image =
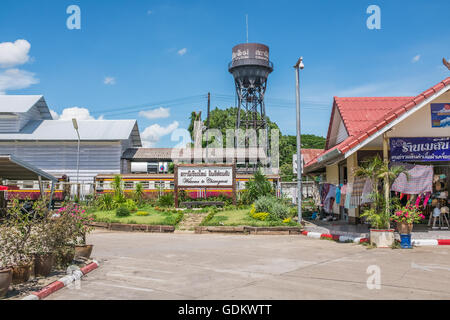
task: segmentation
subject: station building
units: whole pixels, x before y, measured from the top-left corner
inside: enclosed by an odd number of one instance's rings
[[[325,150],[315,157],[305,165],[304,174],[321,176],[323,185],[335,190],[356,184],[355,169],[369,159],[377,155],[393,164],[403,164],[410,168],[415,166],[419,170],[426,170],[432,168],[433,174],[424,179],[415,181],[432,185],[433,189],[428,202],[424,204],[424,211],[429,214],[436,207],[441,208],[449,206],[448,192],[450,188],[450,78],[446,78],[435,85],[414,97],[334,97]],[[345,220],[353,224],[360,223],[361,206],[357,204],[349,205],[343,201],[336,201],[338,196],[328,195],[331,199],[329,211],[338,219]],[[407,194],[408,199],[411,196],[423,200],[425,194]],[[421,186],[415,186],[419,191]]]

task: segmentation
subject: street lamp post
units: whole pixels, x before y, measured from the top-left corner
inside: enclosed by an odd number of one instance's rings
[[[74,117],[72,120],[73,126],[76,131],[78,137],[77,154],[77,193],[79,197],[79,170],[80,152],[80,137],[78,129],[78,124],[76,119]]]
[[[301,150],[301,135],[300,102],[300,70],[304,70],[303,58],[301,56],[294,67],[296,71],[296,118],[297,126],[296,130],[297,138],[297,194],[298,218],[298,222],[301,223],[302,221],[302,173]]]

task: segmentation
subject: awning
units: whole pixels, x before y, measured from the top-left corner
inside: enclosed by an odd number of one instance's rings
[[[40,176],[42,180],[49,180],[55,182],[57,181],[57,178],[50,174],[37,168],[30,164],[15,157],[11,155],[0,155],[0,179],[17,180],[38,180]]]

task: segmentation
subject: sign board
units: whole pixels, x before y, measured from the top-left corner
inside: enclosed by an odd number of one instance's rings
[[[179,167],[177,174],[178,182],[178,186],[183,187],[231,187],[233,184],[233,167]]]
[[[432,126],[433,128],[446,127],[450,127],[450,101],[449,103],[445,103],[431,104],[431,114]]]
[[[391,161],[396,162],[419,161],[450,161],[450,137],[437,137],[435,138],[426,137],[422,138],[391,138],[390,143]]]
[[[178,208],[179,204],[179,189],[193,188],[194,189],[205,189],[205,195],[207,188],[231,188],[232,190],[233,204],[236,205],[237,196],[236,171],[236,165],[220,164],[187,164],[183,165],[175,165],[174,172],[175,170],[175,187],[174,191],[175,195],[175,207]]]

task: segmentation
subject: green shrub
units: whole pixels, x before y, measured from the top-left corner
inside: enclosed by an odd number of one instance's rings
[[[267,179],[265,175],[259,170],[255,172],[253,178],[247,182],[246,185],[247,192],[243,193],[241,199],[244,204],[250,204],[252,203],[261,197],[273,195],[273,190],[272,185]]]
[[[129,217],[131,214],[130,210],[126,207],[124,206],[122,206],[116,209],[116,216],[119,217]]]
[[[112,194],[108,193],[105,193],[97,198],[95,207],[96,206],[98,210],[104,211],[108,211],[117,208],[117,204],[114,201]]]
[[[288,218],[289,217],[290,209],[288,206],[283,203],[279,202],[274,202],[272,205],[270,212],[270,217],[269,215],[270,220],[280,220],[278,219],[284,220]]]
[[[272,209],[271,211],[273,205],[277,200],[276,198],[269,196],[264,196],[257,199],[254,204],[256,212],[266,212],[271,213]]]
[[[158,205],[164,207],[173,207],[174,205],[174,195],[171,193],[163,195],[158,199]]]
[[[138,208],[134,200],[130,199],[127,199],[124,204],[124,206],[130,210],[132,212],[134,212],[138,210]]]
[[[270,214],[266,212],[259,212],[251,214],[251,217],[258,220],[262,221],[266,221],[267,218]]]

